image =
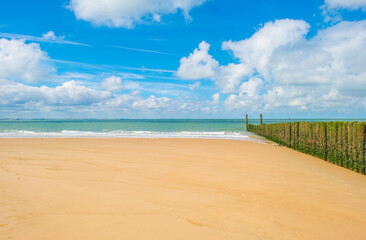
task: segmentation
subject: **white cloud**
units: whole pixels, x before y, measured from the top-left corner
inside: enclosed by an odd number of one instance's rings
[[[245,93],[250,97],[252,97],[258,95],[263,86],[264,82],[259,78],[254,77],[245,82],[240,86],[239,90],[240,91],[238,92]]]
[[[56,36],[54,32],[52,31],[50,31],[44,34],[42,34],[42,37],[47,40],[57,41],[62,40],[66,37],[64,36]]]
[[[218,103],[220,99],[220,93],[216,93],[212,95],[212,99],[214,103]]]
[[[134,90],[141,88],[140,87],[139,83],[135,82],[136,81],[124,80],[123,85],[123,89],[127,89]]]
[[[231,41],[224,42],[222,46],[223,50],[230,50],[236,58],[240,60],[239,64],[231,63],[225,66],[219,66],[219,64],[208,52],[210,45],[204,41],[201,42],[198,49],[196,49],[187,57],[182,58],[178,69],[176,75],[181,78],[186,79],[200,79],[207,78],[214,80],[223,93],[227,93],[234,92],[241,81],[250,76],[253,72],[257,71],[268,78],[267,66],[274,51],[281,47],[289,46],[303,39],[309,28],[308,24],[301,20],[295,20],[285,19],[272,22],[266,23],[263,28],[254,34],[251,38],[237,42]]]
[[[215,76],[215,72],[219,64],[208,52],[211,45],[203,41],[199,45],[198,49],[196,49],[187,57],[183,57],[180,61],[180,65],[176,73],[178,77],[185,79],[193,80],[207,78],[212,78]]]
[[[85,81],[93,79],[95,76],[95,75],[87,73],[73,72],[66,72],[61,75],[54,76],[56,77],[58,81],[64,82],[68,81],[73,80]]]
[[[91,45],[76,42],[70,41],[64,39],[64,36],[56,36],[53,31],[49,31],[48,33],[42,35],[42,37],[36,36],[25,35],[21,34],[7,33],[0,33],[0,37],[11,39],[17,39],[30,41],[35,42],[43,42],[52,43],[63,44],[78,45],[85,46],[89,46]]]
[[[122,81],[121,77],[113,76],[111,76],[106,78],[102,81],[101,85],[103,88],[109,91],[117,91],[122,90]]]
[[[39,81],[48,77],[50,73],[54,71],[49,62],[50,60],[46,52],[42,51],[39,44],[33,43],[26,44],[24,40],[17,40],[15,39],[9,40],[2,38],[4,39],[0,39],[0,77],[5,78],[28,82],[35,82]]]
[[[273,53],[277,48],[288,46],[301,40],[309,30],[310,26],[302,20],[282,19],[284,20],[278,20],[266,23],[259,31],[254,34],[251,38],[239,41],[229,41],[223,42],[222,47],[223,50],[229,50],[233,53],[234,57],[238,58],[240,62],[245,64],[267,76],[266,68]]]
[[[188,85],[190,90],[193,91],[202,84],[200,83],[202,82],[198,81],[192,84],[190,84]]]
[[[134,108],[145,109],[156,109],[167,108],[170,103],[171,99],[166,97],[161,97],[159,98],[155,96],[152,95],[145,99],[134,99],[136,100],[132,103],[132,107]]]
[[[359,8],[366,9],[366,0],[325,0],[325,3],[328,8],[342,8],[347,9],[354,10]]]
[[[366,21],[348,22],[344,21],[320,31],[313,37],[309,39],[304,38],[310,26],[303,21],[285,19],[268,23],[251,37],[238,42],[228,41],[223,43],[223,49],[232,51],[234,57],[239,59],[239,63],[230,63],[226,65],[215,65],[209,79],[214,80],[221,93],[229,93],[224,105],[230,109],[246,109],[268,111],[308,110],[317,111],[365,111],[363,103],[366,95],[366,70],[365,66],[366,46]],[[195,69],[196,62],[192,61],[190,68]],[[211,54],[204,59],[213,59]]]
[[[330,23],[335,24],[343,20],[343,18],[341,14],[338,10],[339,9],[335,9],[327,7],[327,5],[323,5],[319,8],[322,10],[322,16],[324,17],[324,21],[327,23]]]
[[[156,22],[161,22],[161,15],[157,14],[153,14],[153,20]]]
[[[113,97],[104,102],[100,103],[101,107],[105,106],[110,110],[132,111],[149,112],[155,112],[165,116],[172,113],[175,114],[188,113],[197,112],[200,108],[199,103],[192,101],[181,99],[176,99],[165,97],[159,97],[152,95],[146,98],[143,98],[138,90],[136,90],[129,94],[120,94]]]
[[[74,81],[70,81],[63,84],[63,85],[52,88],[45,86],[36,87],[7,81],[8,82],[2,82],[2,85],[0,89],[0,105],[14,105],[25,104],[33,102],[38,102],[42,103],[46,105],[90,105],[99,101],[110,98],[112,94],[108,92],[95,90],[81,85]]]
[[[142,52],[153,53],[157,54],[170,55],[177,55],[175,54],[165,52],[157,51],[145,49],[134,48],[119,46],[108,46],[110,47],[123,49],[128,50]]]
[[[213,80],[215,80],[216,84],[221,90],[222,93],[229,93],[237,91],[237,87],[243,79],[251,74],[252,74],[252,69],[246,64],[242,63],[238,64],[231,63],[225,66],[220,66],[214,76]]]
[[[329,100],[332,101],[337,101],[335,100],[340,99],[340,96],[337,90],[335,89],[331,89],[328,94],[326,94],[323,96],[324,100],[329,101]]]
[[[366,56],[366,21],[352,22],[348,22],[344,21],[336,25],[320,31],[315,37],[305,42],[300,42],[295,47],[282,49],[276,52],[272,58],[269,69],[273,76],[273,81],[278,84],[285,85],[295,85],[302,86],[306,85],[315,86],[331,86],[336,88],[341,94],[352,96],[360,96],[366,92],[366,71],[364,63],[364,56]]]
[[[127,0],[71,0],[69,6],[69,7],[74,13],[77,19],[85,20],[99,26],[102,25],[113,27],[133,28],[135,24],[145,21],[153,21],[160,22],[162,15],[173,14],[180,10],[182,11],[186,19],[190,19],[189,12],[191,9],[204,3],[207,0],[153,0],[155,1],[147,0],[133,0],[135,1]]]
[[[324,17],[325,22],[337,23],[343,20],[341,11],[339,11],[343,9],[352,10],[362,9],[362,11],[366,11],[366,0],[325,0],[324,6],[323,4],[320,8],[321,10],[322,8],[322,14]]]
[[[184,114],[191,114],[195,112],[199,112],[201,108],[200,103],[182,98],[176,98],[160,97],[153,95],[146,97],[141,95],[139,90],[135,90],[125,94],[114,94],[110,92],[86,86],[79,82],[73,81],[69,81],[59,86],[54,87],[42,86],[37,87],[6,80],[0,80],[0,107],[2,110],[9,109],[18,113],[23,112],[45,112],[54,113],[60,110],[77,114],[81,112],[92,114],[96,113],[109,115],[111,114],[116,117],[127,116],[122,114],[129,114],[134,117],[136,113],[144,115],[137,115],[142,117],[153,116],[157,117]],[[145,115],[148,113],[153,115]]]

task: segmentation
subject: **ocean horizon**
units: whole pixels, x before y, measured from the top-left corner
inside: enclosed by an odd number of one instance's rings
[[[245,119],[0,119],[0,138],[67,138],[71,137],[80,138],[173,138],[195,138],[218,139],[230,139],[256,141],[255,134],[246,131]],[[268,119],[263,119],[263,123],[274,123],[299,121],[320,122],[343,121],[366,121],[366,119]],[[249,119],[249,124],[259,124],[259,119]]]

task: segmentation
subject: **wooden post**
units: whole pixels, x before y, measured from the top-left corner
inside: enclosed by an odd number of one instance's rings
[[[248,132],[248,114],[246,114],[246,129]]]
[[[262,114],[260,114],[260,125],[262,125],[263,124],[262,119]]]

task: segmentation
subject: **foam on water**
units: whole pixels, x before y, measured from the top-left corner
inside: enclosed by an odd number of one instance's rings
[[[244,131],[242,132],[231,132],[227,131],[209,132],[192,132],[190,131],[172,132],[140,131],[123,131],[119,130],[113,131],[103,131],[99,132],[87,131],[77,131],[63,130],[59,132],[40,132],[21,130],[7,130],[0,132],[0,138],[190,138],[213,139],[228,139],[256,141],[256,140],[249,137],[253,134]]]

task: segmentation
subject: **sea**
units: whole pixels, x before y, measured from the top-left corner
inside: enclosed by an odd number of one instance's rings
[[[112,119],[16,119],[0,119],[0,138],[193,138],[216,139],[226,139],[258,141],[258,138],[253,134],[246,131],[245,119]],[[263,123],[271,123],[301,121],[317,122],[332,121],[366,121],[366,119],[294,119],[290,120],[286,119],[263,119]],[[259,119],[250,119],[249,124],[259,124]]]

